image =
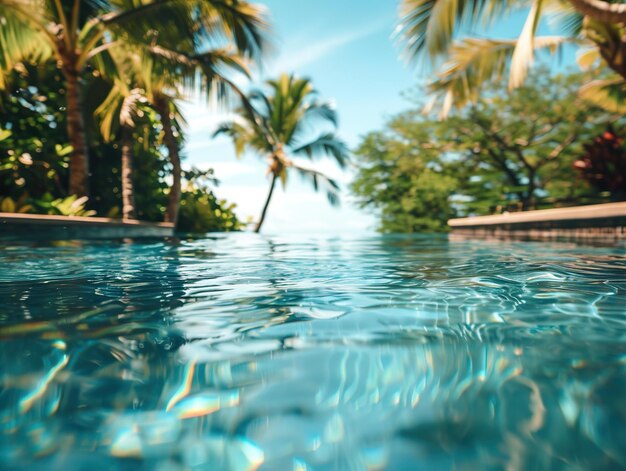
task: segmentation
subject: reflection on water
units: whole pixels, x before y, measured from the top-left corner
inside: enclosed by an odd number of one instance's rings
[[[591,248],[572,245],[451,241],[441,237],[388,237],[294,240],[239,234],[178,243],[26,245],[3,245],[0,252],[0,462],[7,469],[63,469],[336,470],[626,469],[626,257],[623,248]]]

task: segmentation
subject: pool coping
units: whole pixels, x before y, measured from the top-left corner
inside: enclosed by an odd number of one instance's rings
[[[11,213],[0,213],[0,237],[20,238],[57,239],[105,239],[128,238],[159,238],[172,237],[174,233],[174,224],[163,222],[150,222],[138,220],[123,221],[119,219],[96,217],[64,216]]]
[[[626,202],[618,202],[584,206],[527,211],[523,212],[452,219],[448,221],[453,234],[464,234],[484,237],[491,236],[506,238],[515,236],[541,239],[554,238],[587,239],[626,239]]]

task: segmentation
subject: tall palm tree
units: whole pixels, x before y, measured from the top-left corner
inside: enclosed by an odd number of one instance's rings
[[[299,164],[293,160],[292,156],[304,156],[312,159],[321,155],[331,156],[343,168],[349,159],[347,146],[335,133],[338,121],[336,111],[332,105],[318,100],[314,89],[309,79],[297,78],[292,75],[283,74],[276,80],[270,80],[266,82],[271,93],[267,94],[260,90],[251,92],[238,110],[238,117],[222,125],[215,134],[225,134],[232,138],[237,154],[240,155],[249,148],[268,159],[268,173],[271,177],[270,187],[254,232],[259,232],[265,220],[270,202],[278,179],[285,185],[289,171],[294,170],[310,181],[317,191],[321,184],[326,190],[330,204],[337,204],[339,187],[336,182],[319,171]],[[317,125],[322,125],[325,129],[314,132]]]
[[[493,79],[499,79],[508,72],[510,89],[522,85],[537,50],[546,50],[554,54],[566,43],[573,43],[583,47],[578,62],[585,67],[590,67],[599,59],[618,74],[620,78],[588,84],[582,90],[583,96],[601,105],[607,106],[617,87],[623,90],[626,79],[626,32],[623,19],[626,5],[610,4],[601,0],[460,0],[454,3],[443,0],[402,0],[400,8],[401,21],[398,30],[405,41],[407,56],[412,59],[428,57],[441,66],[435,80],[429,85],[434,101],[442,101],[442,116],[447,115],[453,106],[460,107],[476,99],[484,83]],[[460,29],[489,24],[514,10],[528,8],[527,18],[517,39],[510,40],[475,38],[455,39]],[[540,21],[548,12],[559,17],[564,34],[560,36],[536,36]]]
[[[110,92],[100,106],[96,109],[95,113],[100,119],[101,133],[106,143],[117,137],[121,148],[121,168],[122,210],[122,216],[124,220],[136,219],[136,210],[134,194],[133,176],[134,144],[133,137],[138,119],[143,116],[144,112],[141,108],[147,106],[148,99],[145,91],[137,86],[133,87],[137,82],[132,74],[132,68],[128,66],[132,61],[132,51],[127,49],[127,54],[119,54],[116,70],[116,74]]]
[[[157,46],[121,47],[107,54],[116,66],[108,68],[113,72],[108,78],[114,83],[107,97],[95,112],[101,119],[101,132],[106,142],[119,137],[122,152],[121,173],[122,177],[123,219],[134,219],[135,213],[132,179],[133,167],[133,152],[132,139],[137,117],[143,114],[143,107],[150,106],[159,114],[163,130],[163,139],[172,167],[172,181],[165,220],[176,224],[181,194],[181,164],[176,133],[180,133],[184,119],[176,102],[185,95],[201,94],[219,101],[227,100],[232,92],[242,93],[225,74],[239,71],[249,77],[249,73],[244,60],[237,54],[218,49],[198,54],[187,54]]]
[[[1,0],[0,5],[0,20],[2,24],[0,35],[0,87],[6,85],[6,73],[17,63],[24,60],[39,61],[54,57],[59,64],[65,78],[67,95],[68,133],[73,150],[70,162],[70,176],[69,193],[88,196],[88,157],[81,103],[81,76],[87,64],[99,54],[122,44],[162,44],[171,46],[183,42],[191,43],[198,48],[224,40],[233,42],[239,51],[251,57],[257,57],[262,47],[266,25],[262,9],[243,0],[147,0],[136,2],[116,0]]]
[[[144,55],[143,81],[150,92],[152,103],[161,118],[163,129],[163,141],[168,151],[168,155],[172,168],[172,181],[165,218],[166,222],[177,223],[181,193],[181,183],[182,171],[178,140],[176,139],[175,132],[180,132],[184,119],[176,101],[185,96],[201,95],[210,100],[228,104],[233,95],[244,96],[230,77],[234,74],[242,74],[249,79],[250,75],[245,60],[235,52],[222,49],[212,49],[201,54],[167,50],[160,48],[149,48],[148,54]]]

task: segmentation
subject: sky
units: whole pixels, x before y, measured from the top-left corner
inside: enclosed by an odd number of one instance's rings
[[[353,150],[357,147],[361,137],[370,131],[380,129],[388,118],[410,106],[401,94],[416,87],[426,74],[400,59],[401,47],[392,37],[397,23],[398,0],[265,0],[272,26],[272,39],[274,50],[265,61],[259,79],[273,78],[283,71],[310,78],[321,97],[335,103],[340,117],[339,134]],[[240,219],[257,219],[269,188],[265,158],[252,154],[237,159],[231,142],[225,137],[211,138],[213,131],[224,117],[200,103],[188,102],[183,107],[188,124],[184,167],[213,168],[220,184],[214,191],[217,196],[237,204],[236,212]],[[314,166],[340,182],[343,188],[340,208],[330,206],[324,193],[316,193],[296,175],[292,175],[285,188],[277,188],[268,211],[264,233],[327,233],[338,234],[375,231],[376,220],[372,214],[357,208],[347,190],[353,175],[352,171],[341,171],[330,159],[320,159]],[[493,36],[508,37],[519,32],[525,15],[521,14],[508,21],[494,25]]]

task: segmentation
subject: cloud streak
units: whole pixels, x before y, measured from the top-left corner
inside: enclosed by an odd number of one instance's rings
[[[331,54],[340,48],[377,32],[389,25],[389,21],[385,20],[386,21],[378,20],[364,27],[340,33],[322,40],[316,38],[312,38],[306,41],[306,46],[291,48],[281,55],[275,63],[270,67],[270,71],[274,74],[287,70],[292,71],[314,63],[323,58]]]

